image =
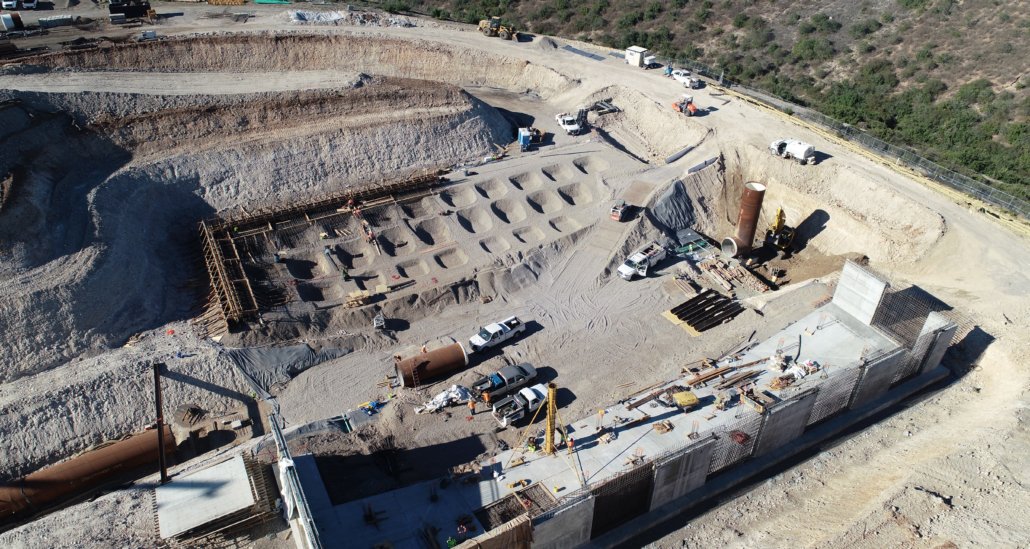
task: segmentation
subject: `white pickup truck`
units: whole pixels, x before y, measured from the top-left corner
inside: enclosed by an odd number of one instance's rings
[[[538,384],[521,390],[517,393],[498,402],[493,407],[493,415],[502,427],[506,427],[536,411],[547,399],[547,387],[543,384]]]
[[[526,328],[525,324],[514,315],[504,320],[481,327],[478,333],[470,338],[470,347],[473,352],[477,352],[483,349],[496,346],[524,332]]]
[[[649,268],[653,266],[662,260],[667,256],[667,250],[657,242],[652,242],[631,255],[618,269],[618,273],[620,277],[626,280],[631,280],[636,276],[646,277]]]
[[[577,116],[569,113],[561,113],[556,115],[555,119],[559,126],[569,135],[575,136],[583,132],[583,128],[578,119]]]

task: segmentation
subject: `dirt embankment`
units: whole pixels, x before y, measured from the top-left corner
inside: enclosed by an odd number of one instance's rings
[[[625,145],[631,150],[642,148],[641,153],[646,154],[647,159],[661,163],[670,155],[689,146],[698,146],[711,132],[685,115],[675,112],[670,105],[661,105],[638,91],[621,86],[609,86],[596,92],[589,97],[587,101],[610,100],[621,108],[621,112],[599,116],[594,124],[611,135],[618,141],[624,140],[629,141]]]
[[[25,61],[25,65],[54,68],[139,71],[143,66],[152,71],[168,72],[221,71],[225,72],[322,70],[327,69],[367,72],[385,76],[431,80],[459,85],[496,87],[518,92],[533,90],[545,98],[563,92],[575,85],[574,80],[551,69],[504,56],[485,56],[480,53],[432,42],[375,39],[359,36],[266,33],[260,34],[176,38],[148,43],[119,45],[102,49],[46,55]]]

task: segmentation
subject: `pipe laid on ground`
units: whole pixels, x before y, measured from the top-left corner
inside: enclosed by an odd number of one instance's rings
[[[733,257],[751,252],[763,200],[766,189],[764,184],[756,182],[749,182],[744,187],[741,199],[741,204],[735,236],[724,238],[721,246],[724,254]]]
[[[20,479],[0,484],[0,523],[19,516],[27,516],[74,496],[82,494],[101,485],[118,474],[148,465],[158,467],[159,440],[157,430],[150,430],[98,449],[87,452],[63,462],[32,473]],[[170,425],[162,428],[165,447],[169,452],[175,449],[175,441]]]
[[[395,372],[403,387],[413,388],[423,384],[429,380],[449,374],[461,369],[468,365],[468,356],[461,343],[456,342],[450,345],[398,360],[395,364]]]

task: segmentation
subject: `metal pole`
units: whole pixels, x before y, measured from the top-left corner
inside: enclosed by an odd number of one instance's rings
[[[161,383],[161,369],[165,364],[161,362],[155,362],[153,366],[155,389],[155,399],[157,415],[156,424],[156,428],[158,439],[160,478],[160,484],[164,484],[170,481],[167,471],[166,454],[164,435],[164,426]]]
[[[547,387],[548,391],[547,402],[547,406],[546,427],[544,447],[543,451],[545,455],[553,455],[556,451],[554,441],[554,431],[556,427],[556,423],[557,407],[556,403],[557,387],[555,383],[548,383]]]

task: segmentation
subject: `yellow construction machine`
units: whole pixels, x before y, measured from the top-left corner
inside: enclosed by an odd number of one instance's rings
[[[777,209],[775,217],[765,235],[765,243],[778,250],[789,253],[795,237],[796,232],[794,228],[786,225],[785,220],[785,214],[781,208]]]
[[[499,37],[504,40],[517,39],[517,32],[513,27],[502,24],[500,17],[492,17],[488,20],[486,19],[479,21],[479,31],[489,37]]]

